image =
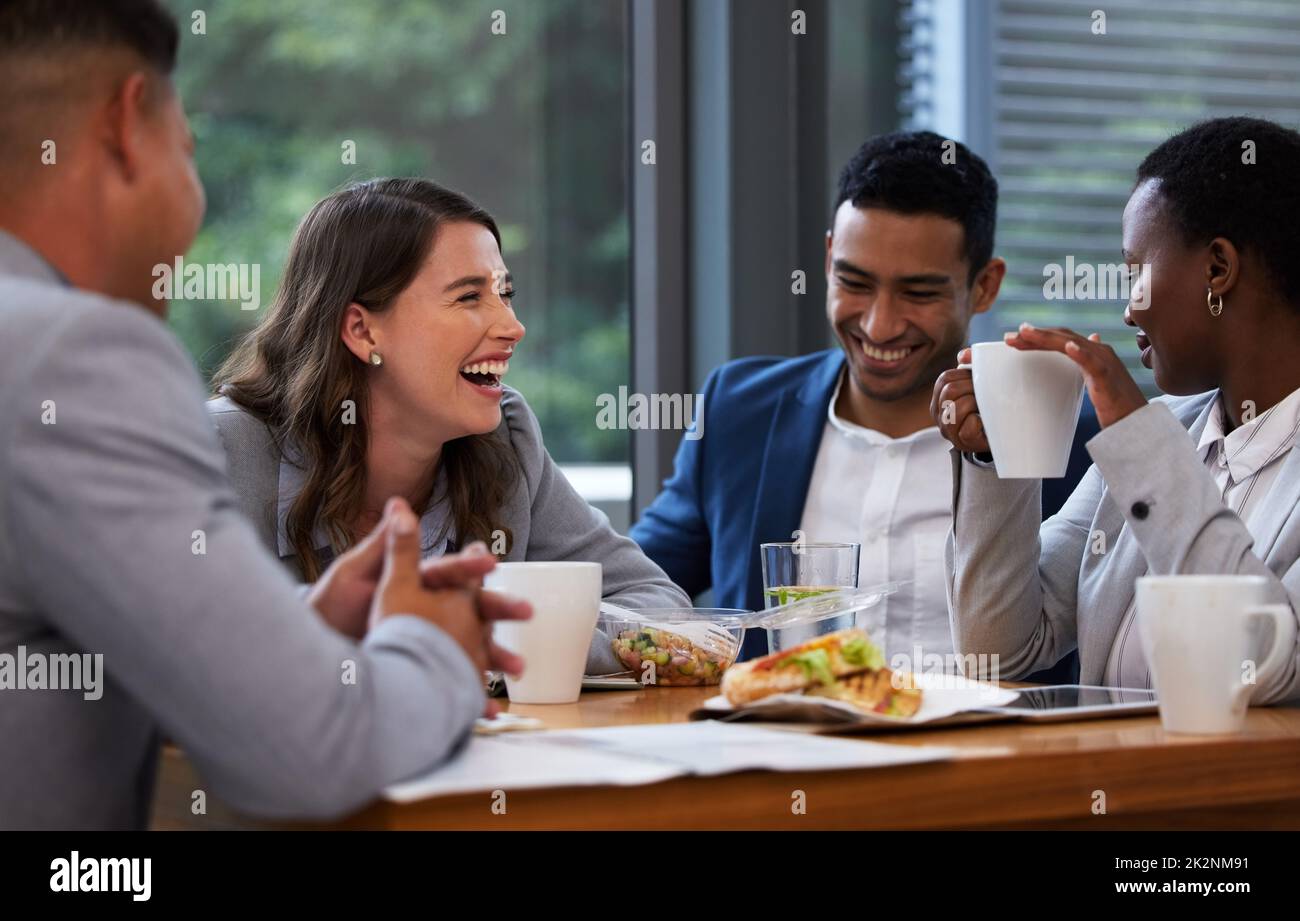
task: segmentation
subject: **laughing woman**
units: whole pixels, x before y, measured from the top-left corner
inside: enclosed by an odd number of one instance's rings
[[[1300,134],[1267,121],[1232,117],[1202,123],[1166,140],[1143,160],[1122,220],[1124,261],[1142,266],[1141,293],[1124,313],[1159,388],[1171,396],[1148,402],[1116,353],[1093,336],[1024,325],[1007,339],[1017,349],[1059,351],[1080,367],[1103,431],[1086,443],[1094,464],[1060,512],[1039,526],[1039,480],[999,480],[990,463],[969,369],[948,370],[937,381],[931,411],[954,448],[955,500],[948,561],[954,640],[960,654],[998,654],[1003,677],[1011,678],[1047,666],[1079,647],[1082,683],[1149,687],[1152,679],[1135,626],[1135,580],[1146,574],[1258,575],[1267,581],[1268,601],[1291,605],[1292,617],[1276,641],[1292,649],[1287,666],[1255,686],[1253,704],[1300,698],[1294,612],[1300,608],[1300,249]]]
[[[493,218],[468,199],[424,179],[374,179],[321,200],[305,217],[293,238],[279,291],[265,318],[236,349],[213,380],[218,395],[209,403],[241,502],[266,543],[301,580],[314,581],[333,557],[377,526],[389,497],[404,497],[421,516],[422,546],[427,556],[482,540],[507,560],[582,560],[602,563],[605,598],[630,608],[686,604],[690,601],[644,554],[576,493],[546,452],[535,416],[519,394],[501,383],[525,330],[515,315],[513,283],[501,257],[499,232]],[[593,641],[588,671],[615,671],[619,668],[609,649]]]

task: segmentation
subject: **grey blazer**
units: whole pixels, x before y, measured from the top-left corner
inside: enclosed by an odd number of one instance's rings
[[[1266,576],[1271,582],[1268,601],[1289,603],[1295,611],[1300,595],[1300,445],[1293,445],[1268,496],[1262,540],[1257,548],[1245,524],[1222,503],[1219,490],[1195,449],[1218,391],[1185,398],[1161,398],[1103,430],[1086,444],[1094,463],[1060,512],[1039,526],[1041,481],[998,479],[994,470],[954,451],[954,520],[947,547],[950,612],[955,647],[960,655],[998,654],[1002,677],[1014,678],[1051,665],[1078,646],[1083,683],[1100,684],[1116,633],[1135,594],[1136,579],[1146,574],[1245,574]],[[1300,674],[1294,657],[1285,672],[1256,687],[1252,703],[1272,703],[1300,697]],[[1105,533],[1105,544],[1092,540],[1097,531]]]
[[[31,248],[0,231],[0,665],[0,828],[115,828],[147,826],[160,735],[176,740],[200,769],[203,790],[250,814],[326,817],[357,807],[396,781],[433,767],[463,740],[483,707],[481,677],[449,635],[421,618],[390,616],[359,645],[327,627],[298,596],[295,584],[260,544],[225,476],[225,459],[203,407],[203,387],[186,353],[161,321],[140,307],[70,288]],[[103,656],[99,691],[14,689],[2,667],[80,655]]]
[[[546,451],[536,417],[518,392],[508,388],[502,400],[503,420],[494,435],[510,446],[522,476],[501,510],[500,521],[514,536],[504,560],[593,561],[602,564],[604,598],[628,608],[690,605],[690,598],[631,540],[614,531],[605,515],[588,504],[573,488]],[[227,454],[231,477],[244,512],[253,521],[264,546],[276,553],[297,579],[302,577],[284,533],[284,518],[299,489],[301,470],[277,449],[267,425],[227,398],[218,396],[207,404]],[[587,674],[604,674],[622,670],[605,637],[596,631],[587,660]],[[421,518],[422,542],[426,554],[442,552],[440,539],[445,522],[441,509],[435,505]],[[322,533],[317,533],[317,548],[327,548],[328,542]]]

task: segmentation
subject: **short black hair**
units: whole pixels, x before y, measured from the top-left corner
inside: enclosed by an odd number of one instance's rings
[[[1174,224],[1188,245],[1204,244],[1218,236],[1230,240],[1241,252],[1253,252],[1261,261],[1279,293],[1289,304],[1300,308],[1300,133],[1268,120],[1250,117],[1226,117],[1203,121],[1167,139],[1147,155],[1138,168],[1136,181],[1159,180],[1159,190]],[[1253,143],[1253,162],[1246,161],[1247,141]]]
[[[156,0],[0,0],[0,55],[7,56],[21,52],[58,53],[80,48],[124,49],[132,51],[162,75],[170,75],[175,67],[179,42],[179,32],[175,18]]]
[[[995,236],[998,186],[986,163],[962,144],[928,131],[890,133],[868,139],[857,151],[841,172],[833,213],[847,200],[856,208],[876,207],[904,214],[932,213],[958,222],[963,226],[970,284],[992,257]]]

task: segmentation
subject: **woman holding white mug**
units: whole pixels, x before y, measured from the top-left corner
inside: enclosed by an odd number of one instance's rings
[[[1136,622],[1135,584],[1147,574],[1251,575],[1267,580],[1258,601],[1289,604],[1292,615],[1279,621],[1267,643],[1289,649],[1278,667],[1254,677],[1253,704],[1300,698],[1295,613],[1300,594],[1300,449],[1300,259],[1296,212],[1300,204],[1300,134],[1261,119],[1231,118],[1203,122],[1167,140],[1144,159],[1123,217],[1123,261],[1141,267],[1125,317],[1164,397],[1149,403],[1112,348],[1068,329],[1036,329],[1026,324],[1006,338],[1011,348],[1062,352],[1079,366],[1102,429],[1087,445],[1094,464],[1059,514],[1039,525],[1041,480],[999,479],[992,466],[969,367],[946,371],[936,382],[931,412],[954,448],[954,519],[948,557],[955,648],[961,654],[997,654],[1001,677],[1012,678],[1043,668],[1078,647],[1082,683],[1145,688],[1153,683]]]

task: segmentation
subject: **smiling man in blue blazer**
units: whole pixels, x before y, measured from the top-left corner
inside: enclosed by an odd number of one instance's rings
[[[947,447],[928,412],[933,385],[967,341],[971,317],[992,307],[1007,267],[993,252],[998,184],[982,160],[962,145],[926,131],[879,136],[864,143],[841,174],[831,229],[826,233],[827,316],[840,347],[796,358],[758,357],[737,359],[714,370],[704,386],[705,436],[681,441],[673,475],[630,533],[634,540],[692,596],[712,588],[716,605],[756,610],[763,607],[759,543],[776,541],[853,541],[861,544],[859,584],[893,581],[906,583],[873,612],[871,633],[890,659],[952,654],[942,547],[951,524],[951,465]],[[1044,483],[1044,513],[1051,514],[1062,504],[1088,465],[1082,442],[1096,431],[1095,420],[1084,414],[1067,478]],[[744,646],[746,657],[767,652],[763,632],[754,630]]]

